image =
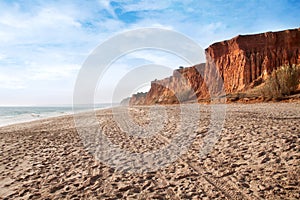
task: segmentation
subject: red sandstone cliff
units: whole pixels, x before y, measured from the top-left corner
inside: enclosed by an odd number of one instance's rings
[[[277,32],[270,32],[259,34],[242,36],[242,34],[230,40],[216,43],[206,49],[207,61],[208,66],[215,63],[224,81],[226,92],[233,92],[242,90],[257,78],[265,74],[268,74],[278,67],[285,64],[296,64],[300,63],[300,29],[296,29]]]
[[[208,98],[212,96],[223,95],[222,89],[227,93],[242,91],[252,84],[258,78],[263,77],[271,72],[278,67],[285,64],[300,64],[300,28],[296,29],[277,32],[270,32],[252,35],[240,35],[232,39],[210,45],[206,50],[206,64],[202,64],[182,69],[175,70],[172,77],[161,80],[152,82],[150,91],[146,94],[140,95],[134,95],[130,100],[129,104],[133,105],[142,104],[148,105],[157,103],[162,104],[169,104],[188,101],[195,99],[201,99]]]
[[[200,64],[195,66],[176,70],[174,71],[172,76],[164,79],[151,82],[151,89],[147,94],[142,102],[138,102],[138,104],[147,104],[147,105],[156,103],[163,104],[169,104],[181,102],[188,101],[196,100],[199,95],[205,91],[201,91],[201,87],[204,83],[202,82],[204,81],[201,74],[204,74],[205,64]],[[129,104],[135,104],[134,98]]]

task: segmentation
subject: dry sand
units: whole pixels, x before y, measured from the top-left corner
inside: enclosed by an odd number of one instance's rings
[[[196,136],[188,151],[175,161],[157,171],[140,173],[121,172],[98,161],[84,148],[82,139],[75,130],[73,116],[66,116],[10,126],[0,128],[0,199],[300,199],[300,103],[264,103],[262,104],[233,104],[227,105],[226,119],[219,138],[208,155],[200,159],[199,154],[203,140],[209,133],[210,115],[210,106],[200,105],[200,122],[190,119],[183,125],[192,127]],[[159,133],[149,138],[137,138],[127,135],[118,128],[110,110],[97,111],[97,116],[101,124],[101,128],[113,143],[130,152],[141,153],[161,148],[171,141],[178,127],[180,112],[178,106],[167,106],[167,122]],[[130,116],[140,125],[149,124],[149,107],[130,108]]]

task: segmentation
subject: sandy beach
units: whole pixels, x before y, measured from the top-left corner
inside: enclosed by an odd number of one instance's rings
[[[178,105],[162,107],[166,114],[165,123],[160,131],[148,137],[135,137],[119,127],[114,117],[114,113],[109,109],[97,111],[97,118],[100,123],[99,127],[112,142],[121,148],[136,154],[151,151],[162,148],[172,141],[178,128],[182,130],[186,127],[193,129],[195,136],[189,147],[177,159],[154,171],[148,169],[142,173],[121,171],[94,157],[94,147],[87,148],[82,137],[78,134],[72,116],[64,116],[26,123],[13,125],[0,128],[0,199],[300,199],[300,193],[300,103],[288,103],[232,104],[227,104],[225,121],[221,128],[218,138],[207,155],[199,158],[199,153],[206,137],[210,133],[211,109],[210,105],[200,105],[199,121],[191,117],[181,124],[180,109]],[[150,111],[151,107],[140,106],[129,108],[129,115],[133,121],[141,126],[151,123]],[[118,155],[110,151],[112,159],[119,160]],[[128,130],[132,130],[128,125]]]

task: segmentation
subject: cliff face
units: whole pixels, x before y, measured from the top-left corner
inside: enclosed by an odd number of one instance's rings
[[[151,82],[151,88],[143,101],[138,104],[144,104],[148,105],[157,103],[160,104],[170,104],[182,102],[189,101],[197,100],[198,95],[203,94],[207,94],[208,93],[201,89],[204,80],[200,74],[204,74],[205,64],[200,64],[195,66],[194,66],[176,70],[174,71],[172,76],[164,79]],[[131,101],[131,104],[135,104],[135,101]]]
[[[144,105],[145,103],[145,101],[147,93],[136,93],[138,94],[133,94],[132,96],[129,100],[129,105]]]
[[[207,63],[209,65],[215,64],[219,71],[223,79],[226,92],[233,92],[242,90],[259,77],[270,73],[276,68],[285,64],[296,64],[300,63],[300,29],[296,29],[277,32],[270,32],[252,35],[238,36],[230,40],[216,43],[206,49]]]
[[[146,94],[141,96],[133,95],[130,101],[131,105],[143,104],[146,105],[158,103],[161,104],[169,104],[188,101],[195,99],[199,100],[218,95],[225,95],[219,91],[223,90],[227,93],[242,91],[255,82],[259,78],[263,78],[268,74],[278,67],[287,64],[300,64],[300,29],[296,29],[277,32],[270,32],[252,35],[238,36],[233,39],[213,44],[205,50],[206,56],[206,64],[201,64],[186,68],[175,70],[172,77],[161,80],[152,82],[150,91]]]

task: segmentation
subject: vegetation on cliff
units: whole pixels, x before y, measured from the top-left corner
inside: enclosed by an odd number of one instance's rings
[[[261,92],[262,96],[266,98],[274,98],[276,99],[281,98],[287,95],[289,95],[296,91],[299,86],[300,80],[300,65],[283,65],[277,69],[272,72],[267,79],[266,78],[265,85],[262,87]]]

